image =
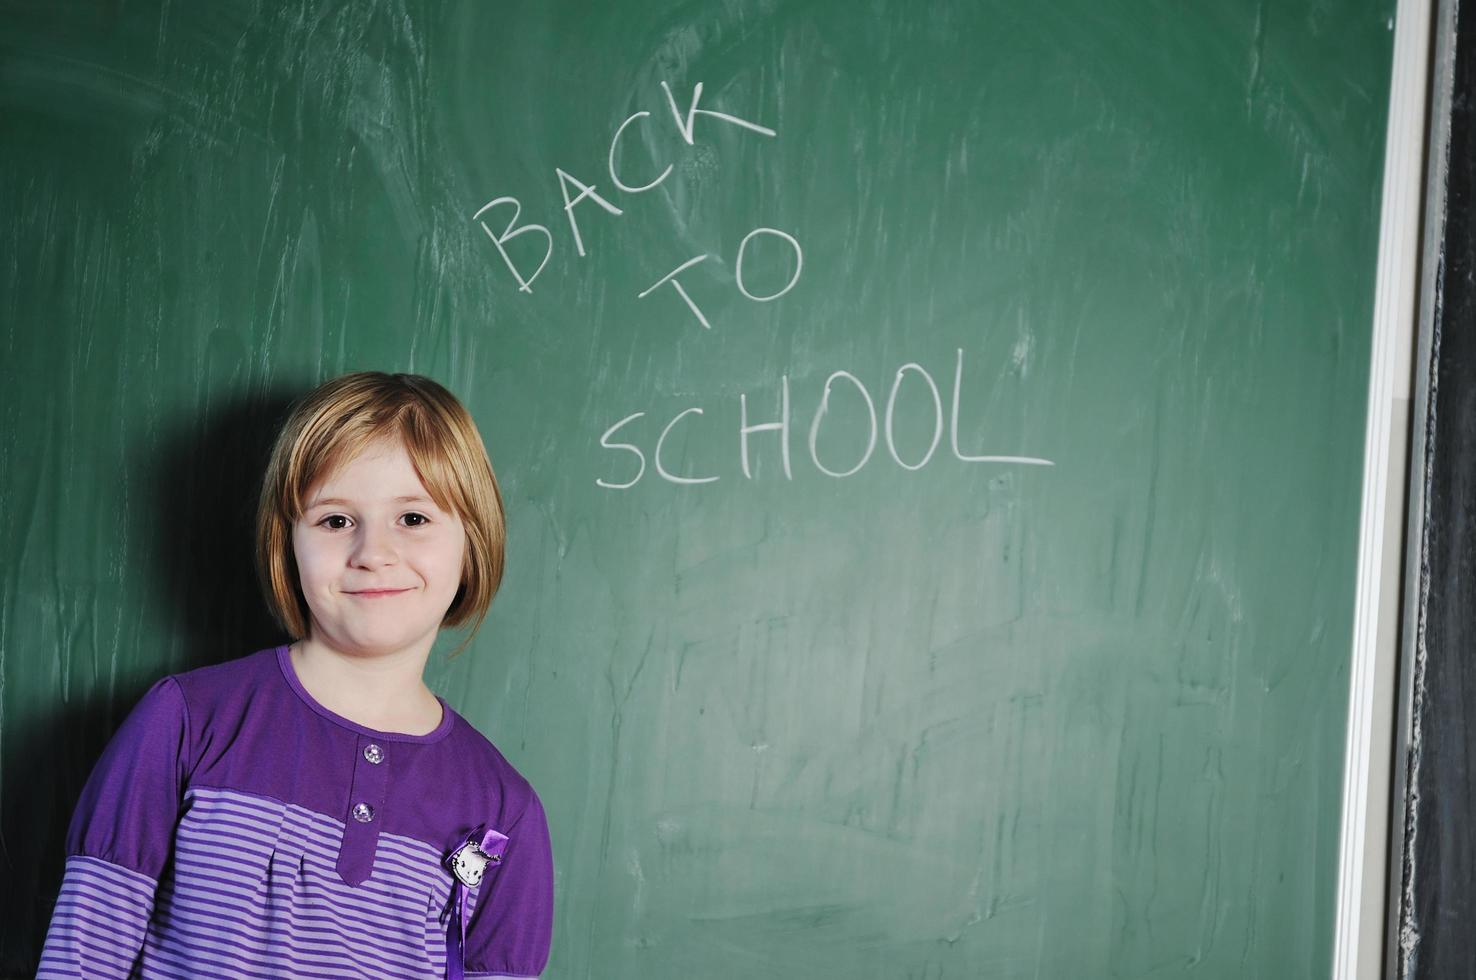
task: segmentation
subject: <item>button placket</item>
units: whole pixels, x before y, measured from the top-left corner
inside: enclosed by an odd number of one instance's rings
[[[386,794],[389,767],[387,753],[381,745],[368,736],[360,736],[355,743],[352,783],[344,814],[344,830],[335,866],[340,878],[349,885],[358,885],[369,877],[372,872]]]

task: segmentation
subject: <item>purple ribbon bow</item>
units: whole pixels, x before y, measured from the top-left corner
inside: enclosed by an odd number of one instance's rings
[[[469,889],[478,886],[487,870],[500,864],[509,838],[495,830],[478,828],[446,858],[444,862],[453,875],[453,884],[447,907],[441,917],[443,921],[450,915],[446,943],[448,980],[464,980],[466,909]]]

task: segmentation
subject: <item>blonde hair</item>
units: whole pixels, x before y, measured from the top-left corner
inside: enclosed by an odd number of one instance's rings
[[[420,375],[355,372],[326,381],[294,405],[275,442],[259,499],[256,526],[257,569],[267,604],[276,621],[295,639],[307,636],[311,617],[300,584],[292,548],[292,528],[305,512],[308,494],[314,486],[381,438],[400,439],[422,483],[438,506],[457,515],[465,527],[466,543],[460,588],[442,620],[443,628],[472,624],[469,634],[452,656],[461,652],[484,620],[503,573],[506,530],[500,490],[479,433],[469,413],[451,393],[435,381]]]

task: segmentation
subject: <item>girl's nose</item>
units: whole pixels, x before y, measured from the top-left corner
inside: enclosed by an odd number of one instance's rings
[[[390,533],[371,527],[365,527],[358,536],[356,546],[351,556],[352,563],[357,567],[372,568],[392,564],[398,560]]]

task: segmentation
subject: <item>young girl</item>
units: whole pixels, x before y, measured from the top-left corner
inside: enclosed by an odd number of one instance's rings
[[[41,960],[39,978],[214,977],[522,978],[538,976],[548,957],[552,916],[552,862],[544,811],[532,788],[489,742],[423,684],[423,667],[441,626],[480,625],[501,578],[505,527],[499,490],[477,429],[463,406],[439,384],[418,375],[358,373],[328,381],[295,406],[275,445],[258,510],[258,565],[269,605],[295,643],[162,679],[147,692],[108,745],[85,787],[69,830],[67,867]]]

